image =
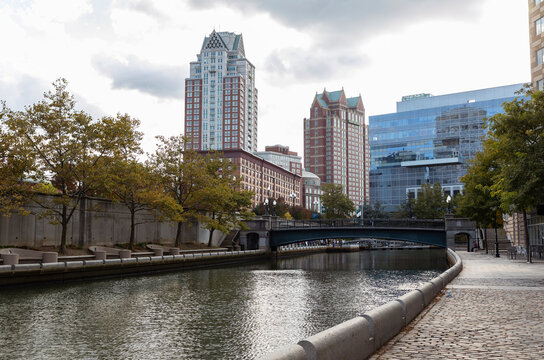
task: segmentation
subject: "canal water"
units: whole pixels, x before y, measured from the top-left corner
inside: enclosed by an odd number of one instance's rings
[[[266,262],[256,264],[88,282],[0,290],[0,357],[6,356],[10,359],[255,359],[284,345],[293,344],[302,339],[347,320],[387,302],[415,288],[447,268],[445,250],[389,250],[348,253],[318,254],[280,260],[276,267]]]

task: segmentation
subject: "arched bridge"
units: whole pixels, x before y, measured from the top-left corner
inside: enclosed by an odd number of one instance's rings
[[[447,240],[444,220],[433,220],[379,219],[362,221],[358,219],[338,219],[334,220],[316,220],[294,221],[281,220],[271,221],[269,233],[269,247],[274,249],[280,246],[307,241],[342,238],[372,238],[421,243],[446,248]]]

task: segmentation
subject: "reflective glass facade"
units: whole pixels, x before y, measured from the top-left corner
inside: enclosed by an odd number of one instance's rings
[[[502,111],[501,103],[513,100],[516,96],[515,92],[521,88],[522,84],[506,86],[440,96],[408,97],[397,104],[397,113],[369,117],[369,136],[371,162],[370,179],[370,197],[372,203],[380,202],[387,211],[396,211],[401,203],[408,197],[416,197],[422,183],[440,183],[446,192],[456,194],[462,190],[460,179],[466,172],[467,160],[472,158],[481,148],[481,138],[485,134],[484,119]]]

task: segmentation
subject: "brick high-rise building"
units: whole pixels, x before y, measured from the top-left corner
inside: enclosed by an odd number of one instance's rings
[[[544,90],[544,0],[529,0],[529,20],[530,42],[530,48],[531,80],[533,85],[539,90]]]
[[[369,202],[369,176],[368,127],[365,123],[365,110],[361,97],[346,98],[344,90],[329,92],[324,90],[322,94],[316,94],[310,110],[310,118],[304,119],[304,164],[306,170],[317,175],[323,183],[332,183],[342,185],[346,194],[357,205]]]
[[[257,90],[255,86],[255,67],[246,59],[242,35],[229,32],[213,32],[205,38],[200,52],[197,56],[197,61],[190,63],[190,77],[185,80],[185,133],[188,138],[187,147],[197,150],[207,150],[240,149],[252,152],[257,151]]]

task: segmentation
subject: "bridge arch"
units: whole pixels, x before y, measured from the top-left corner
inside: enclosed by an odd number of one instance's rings
[[[259,249],[259,241],[260,235],[256,232],[250,232],[246,234],[246,250],[255,250]]]
[[[459,231],[454,234],[454,239],[455,249],[470,251],[474,248],[474,244],[473,243],[474,239],[469,232],[465,231]]]
[[[343,238],[347,239],[362,238],[371,238],[419,243],[429,245],[447,248],[446,235],[444,229],[400,228],[378,227],[329,227],[309,228],[275,229],[270,229],[270,247],[274,247],[298,243],[300,242],[327,239],[336,239]]]

